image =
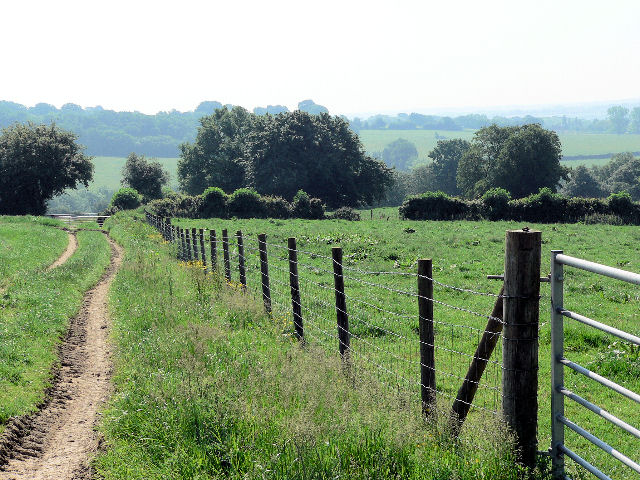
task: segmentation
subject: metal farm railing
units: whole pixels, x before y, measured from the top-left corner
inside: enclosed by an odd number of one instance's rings
[[[568,318],[622,339],[635,345],[640,345],[640,337],[625,332],[568,310],[564,308],[564,265],[633,284],[640,285],[640,275],[619,269],[564,255],[562,250],[554,250],[551,254],[551,297],[552,389],[551,407],[552,419],[552,430],[551,453],[554,479],[566,478],[564,460],[566,455],[601,480],[611,478],[566,446],[564,441],[565,427],[570,429],[636,472],[640,474],[640,465],[567,418],[564,411],[566,398],[574,401],[640,440],[640,431],[622,420],[564,387],[564,366],[569,368],[604,386],[634,402],[640,403],[640,395],[564,357],[564,317]]]

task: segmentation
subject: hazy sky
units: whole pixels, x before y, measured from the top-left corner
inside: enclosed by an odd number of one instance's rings
[[[193,110],[201,100],[216,100],[250,108],[281,103],[293,109],[300,100],[309,98],[328,107],[333,114],[411,111],[445,108],[582,102],[640,97],[640,0],[467,1],[303,1],[219,1],[128,1],[3,0],[0,6],[0,99],[31,105],[41,101],[60,106],[65,103],[153,113],[164,109]]]

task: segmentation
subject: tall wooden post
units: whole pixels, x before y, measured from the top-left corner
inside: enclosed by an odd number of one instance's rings
[[[264,306],[267,313],[271,314],[272,310],[271,301],[270,284],[268,262],[266,239],[266,234],[263,233],[258,235],[259,252],[260,258],[261,280]]]
[[[332,247],[332,253],[334,276],[334,284],[337,320],[339,344],[339,348],[340,354],[344,357],[349,350],[350,345],[349,322],[346,305],[346,298],[344,292],[344,281],[342,265],[342,247]]]
[[[183,229],[179,227],[180,243],[180,250],[179,257],[181,261],[185,261],[187,260],[186,251],[186,239],[184,229]]]
[[[217,247],[216,234],[215,230],[210,230],[210,238],[211,262],[211,272],[215,272],[217,268]]]
[[[420,259],[418,262],[418,296],[419,318],[420,358],[421,366],[420,370],[421,380],[421,390],[422,410],[424,415],[430,415],[435,412],[436,402],[435,352],[433,305],[432,259]]]
[[[200,246],[200,253],[201,259],[203,266],[206,270],[207,263],[206,262],[206,257],[204,241],[204,230],[201,228],[198,233],[199,242]]]
[[[296,336],[299,340],[304,340],[304,334],[303,321],[301,307],[301,299],[299,285],[297,261],[297,252],[296,237],[288,237],[288,243],[289,271],[290,286],[294,324]]]
[[[193,247],[193,252],[194,260],[197,261],[199,260],[198,248],[198,244],[197,239],[198,238],[197,233],[197,229],[192,227],[191,231],[191,235]]]
[[[229,244],[228,233],[227,229],[222,229],[223,251],[224,267],[225,273],[225,277],[227,281],[231,281],[231,270],[229,252]]]
[[[245,290],[247,285],[246,280],[246,271],[244,251],[242,231],[238,230],[236,233],[237,238],[238,254],[239,279],[242,286]]]
[[[504,287],[503,307],[504,311],[503,344],[502,406],[505,420],[515,434],[521,463],[528,468],[534,468],[536,463],[537,441],[536,437],[538,406],[537,398],[538,380],[538,338],[541,248],[541,231],[520,230],[511,230],[506,233]]]

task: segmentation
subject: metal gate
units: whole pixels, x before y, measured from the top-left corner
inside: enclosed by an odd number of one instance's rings
[[[564,387],[564,367],[569,368],[635,402],[640,404],[640,395],[573,362],[564,356],[564,338],[563,325],[564,317],[602,331],[636,345],[640,345],[640,337],[625,332],[565,309],[563,303],[564,265],[634,284],[640,285],[640,275],[565,255],[557,250],[551,252],[551,277],[552,309],[551,313],[552,373],[552,396],[551,400],[552,430],[551,454],[554,478],[565,478],[564,457],[570,458],[600,479],[610,479],[606,474],[567,447],[564,442],[564,427],[569,428],[636,472],[640,474],[640,465],[567,418],[564,413],[564,403],[566,398],[574,401],[625,431],[640,439],[640,431],[627,423],[569,390]]]

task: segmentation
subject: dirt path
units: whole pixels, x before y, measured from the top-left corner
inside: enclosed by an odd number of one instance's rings
[[[108,334],[107,294],[111,282],[121,262],[122,249],[110,240],[112,253],[110,266],[98,285],[87,293],[80,314],[71,321],[69,330],[60,351],[61,364],[54,387],[48,396],[47,402],[39,412],[30,418],[17,419],[8,426],[4,436],[11,438],[9,447],[12,458],[0,472],[0,480],[30,479],[82,480],[91,478],[91,471],[88,465],[91,458],[99,446],[99,436],[94,430],[100,407],[111,393],[109,380],[111,368]]]
[[[75,232],[67,232],[69,241],[66,249],[60,257],[52,264],[46,270],[51,270],[65,263],[71,256],[76,250],[78,246],[77,238]]]

